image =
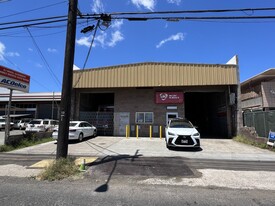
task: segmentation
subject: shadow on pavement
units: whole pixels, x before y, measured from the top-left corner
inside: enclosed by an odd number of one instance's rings
[[[100,165],[108,163],[114,162],[112,169],[108,177],[108,178],[105,183],[101,185],[95,189],[95,192],[104,192],[108,191],[109,186],[108,185],[114,172],[117,167],[117,164],[119,160],[128,160],[133,161],[143,155],[139,154],[141,155],[138,155],[138,149],[135,154],[136,155],[123,155],[111,156],[107,156],[97,161],[90,163],[92,164],[87,164],[87,166],[93,166]]]

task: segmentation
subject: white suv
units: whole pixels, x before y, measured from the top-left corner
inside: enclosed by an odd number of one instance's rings
[[[26,132],[42,132],[51,131],[54,127],[58,125],[58,121],[57,120],[47,119],[34,119],[28,123],[26,128],[25,131]]]
[[[196,128],[193,126],[191,122],[185,119],[181,118],[178,118],[174,119],[170,119],[166,128],[165,127],[165,132],[166,138],[165,136],[166,144],[167,148],[169,149],[172,147],[194,147],[199,148],[200,146],[200,135]]]

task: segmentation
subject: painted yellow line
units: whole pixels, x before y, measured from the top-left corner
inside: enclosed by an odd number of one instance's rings
[[[45,168],[47,167],[55,161],[55,159],[44,159],[46,160],[42,160],[28,167],[29,168]],[[84,159],[85,159],[85,164],[89,164],[93,162],[98,158],[96,157],[78,157],[80,158],[76,158],[75,163],[76,165],[80,165],[82,164]]]
[[[42,160],[28,167],[31,168],[46,168],[47,167],[55,161],[55,159],[44,159],[46,160]]]

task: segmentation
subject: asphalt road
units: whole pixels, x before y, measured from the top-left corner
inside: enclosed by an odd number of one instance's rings
[[[255,161],[225,160],[197,159],[192,159],[180,157],[144,157],[136,155],[131,156],[127,155],[119,155],[117,156],[107,156],[99,159],[95,162],[88,166],[96,169],[104,173],[111,171],[115,164],[116,166],[114,170],[115,174],[126,175],[135,175],[140,174],[151,175],[149,174],[156,175],[172,176],[183,175],[192,175],[188,170],[207,169],[219,169],[241,171],[275,171],[274,162],[268,161]],[[35,163],[41,160],[48,159],[55,159],[55,155],[44,155],[16,154],[0,153],[0,165],[13,164],[24,166],[30,166]],[[182,173],[183,169],[187,173],[185,174]],[[172,170],[169,168],[175,168]]]
[[[261,205],[268,206],[273,206],[275,201],[274,191],[256,190],[245,190],[221,188],[209,187],[196,187],[165,185],[147,185],[136,182],[131,182],[126,178],[118,180],[120,181],[112,180],[106,185],[95,179],[64,180],[55,182],[37,181],[32,179],[20,178],[6,178],[0,177],[0,200],[2,206],[25,205],[41,205],[45,206],[50,205],[70,205],[117,206],[128,206],[132,205],[141,206],[149,205],[166,206],[180,206],[184,205],[193,206],[201,205],[210,206],[219,206],[223,205],[230,206],[257,206]]]
[[[143,205],[209,205],[213,206],[218,205],[262,205],[273,206],[275,201],[274,190],[250,189],[233,189],[208,185],[200,186],[192,186],[180,184],[183,180],[192,181],[201,177],[200,169],[212,169],[249,171],[274,171],[273,162],[253,161],[208,160],[204,159],[191,159],[180,157],[145,157],[137,155],[118,155],[116,156],[106,156],[89,165],[90,167],[88,171],[78,178],[62,180],[54,182],[40,181],[30,178],[0,177],[0,201],[2,206],[11,205],[98,205],[102,206],[115,205]],[[54,159],[55,155],[28,155],[8,154],[2,153],[0,156],[0,165],[13,164],[24,166],[29,166],[43,159]],[[164,181],[160,184],[154,183],[159,180]],[[146,181],[150,179],[154,181]],[[172,184],[169,183],[173,180]]]

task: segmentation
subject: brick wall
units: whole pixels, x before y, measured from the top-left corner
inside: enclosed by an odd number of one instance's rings
[[[136,125],[135,118],[136,112],[153,112],[154,116],[154,122],[152,126],[162,126],[162,136],[164,136],[164,129],[166,121],[166,112],[178,112],[180,117],[184,117],[184,104],[155,104],[155,94],[156,90],[152,88],[144,89],[128,88],[130,89],[120,89],[115,92],[115,106],[114,104],[115,112],[130,112],[130,125]],[[139,124],[140,127],[139,134],[140,137],[149,137],[149,124]],[[172,105],[177,106],[177,110],[167,110],[167,106]],[[135,135],[135,131],[131,131],[131,136]],[[154,133],[153,136],[159,136],[159,133]],[[170,91],[167,89],[162,89],[162,91]],[[178,89],[175,91],[179,91]]]

